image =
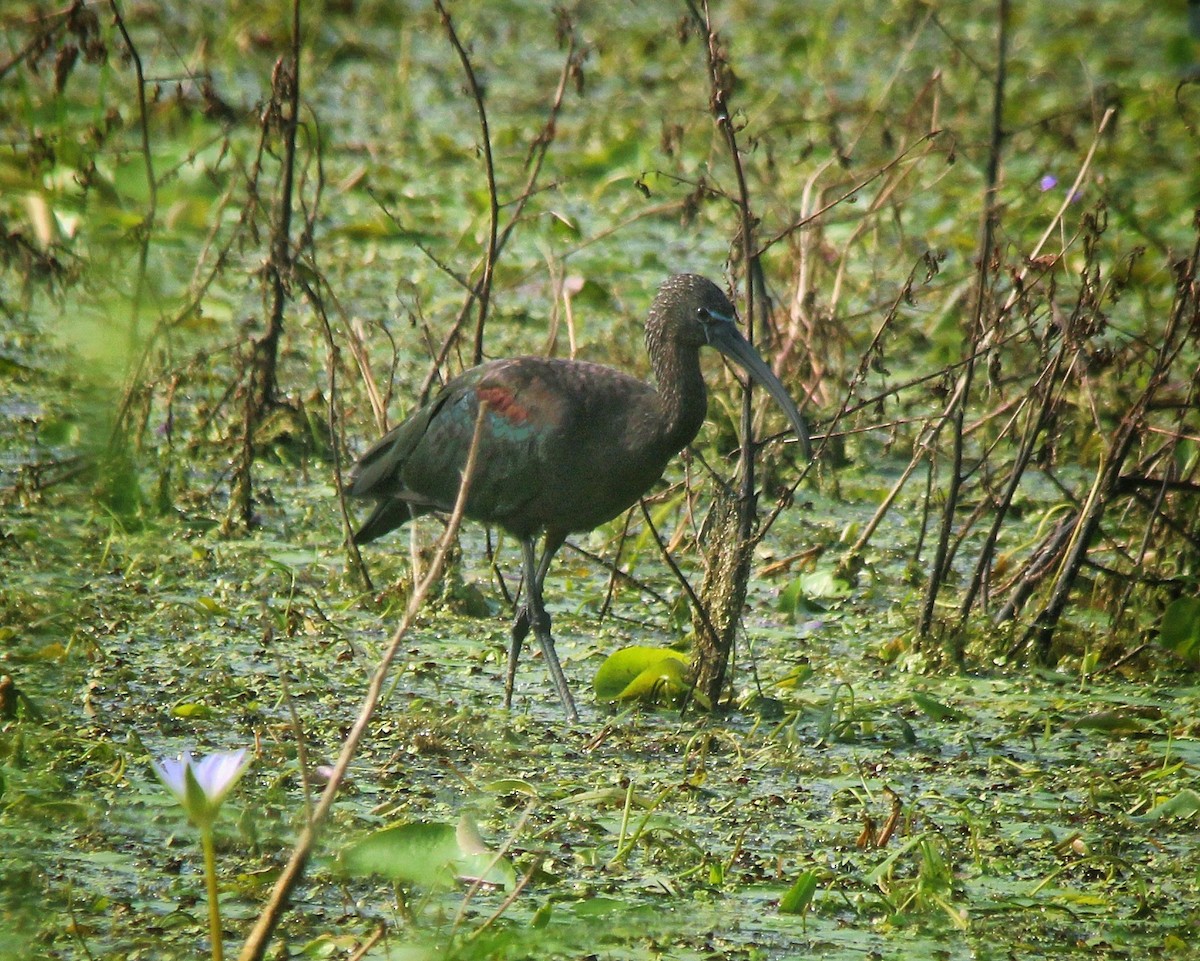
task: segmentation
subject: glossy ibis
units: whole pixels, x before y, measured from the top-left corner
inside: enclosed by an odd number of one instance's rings
[[[483,363],[450,380],[436,397],[376,442],[353,467],[347,491],[352,495],[376,499],[375,510],[353,537],[356,544],[368,543],[417,516],[453,507],[481,403],[486,406],[477,460],[465,511],[467,517],[504,528],[521,541],[525,590],[512,627],[504,702],[510,706],[517,663],[525,637],[532,628],[569,719],[578,719],[574,701],[554,648],[550,619],[543,604],[543,585],[550,563],[569,533],[589,531],[617,516],[637,501],[660,477],[670,459],[695,437],[706,415],[706,391],[699,360],[699,349],[708,344],[740,364],[783,408],[807,457],[810,440],[800,415],[787,392],[736,326],[734,307],[716,285],[699,275],[670,276],[661,286],[646,318],[645,338],[658,388],[613,368],[583,361],[527,357]],[[545,535],[540,558],[535,547],[538,535]]]

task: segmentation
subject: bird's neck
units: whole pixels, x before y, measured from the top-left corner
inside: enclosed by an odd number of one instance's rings
[[[706,416],[707,396],[699,360],[699,348],[674,345],[669,349],[654,353],[654,367],[661,415],[660,428],[665,446],[670,447],[673,454],[689,444],[697,434]]]

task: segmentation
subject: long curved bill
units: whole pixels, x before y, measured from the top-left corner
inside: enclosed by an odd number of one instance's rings
[[[755,349],[745,338],[732,320],[721,316],[720,322],[707,325],[706,329],[710,345],[740,365],[752,378],[768,392],[788,417],[806,458],[811,459],[811,443],[809,433],[800,413],[786,389],[770,369]]]

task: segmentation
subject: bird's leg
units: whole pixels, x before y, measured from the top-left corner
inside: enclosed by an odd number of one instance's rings
[[[511,629],[511,641],[507,666],[504,705],[506,709],[510,709],[515,680],[516,670],[524,640],[528,635],[531,624],[529,606],[530,583],[543,584],[553,552],[543,551],[543,556],[537,566],[535,574],[531,576],[526,549],[526,541],[522,540],[523,559],[524,563],[523,572],[522,595]],[[528,543],[532,550],[533,543],[531,539]]]
[[[558,658],[550,630],[552,622],[543,605],[543,584],[554,555],[563,542],[563,538],[547,536],[541,559],[536,558],[533,537],[522,540],[525,577],[525,598],[513,624],[505,691],[505,705],[510,706],[517,663],[524,640],[531,628],[538,641],[548,668],[569,720],[578,721],[578,715],[570,689]]]
[[[526,574],[525,596],[522,600],[511,628],[511,639],[506,671],[504,705],[506,709],[510,708],[515,681],[515,677],[517,665],[524,640],[528,633],[530,625],[530,617],[528,609],[529,578]]]

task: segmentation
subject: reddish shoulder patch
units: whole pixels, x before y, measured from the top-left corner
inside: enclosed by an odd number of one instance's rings
[[[528,409],[517,402],[516,398],[511,390],[499,386],[477,387],[477,395],[480,401],[487,404],[490,410],[512,423],[517,424],[523,424],[529,419],[530,413]]]

